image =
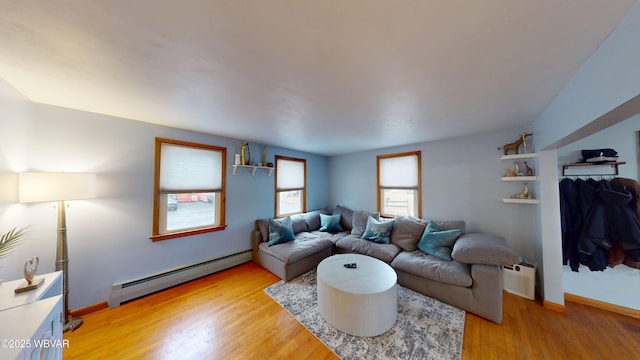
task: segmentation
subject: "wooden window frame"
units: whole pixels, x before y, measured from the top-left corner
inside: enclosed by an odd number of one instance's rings
[[[422,211],[421,170],[421,151],[414,151],[388,154],[378,155],[376,159],[376,178],[377,200],[377,209],[383,217],[395,217],[396,215],[383,213],[382,192],[380,181],[381,174],[380,173],[380,162],[382,159],[386,159],[398,157],[417,156],[417,188],[414,189],[417,191],[416,201],[417,199],[417,214],[413,215],[417,217],[422,217]]]
[[[226,229],[225,216],[226,180],[226,148],[218,146],[175,140],[163,138],[155,138],[155,145],[154,180],[153,193],[153,207],[152,234],[150,238],[153,242],[164,240],[218,231]],[[219,195],[216,198],[216,209],[219,213],[219,224],[211,226],[204,226],[169,232],[164,233],[160,233],[161,211],[165,209],[160,205],[160,199],[162,198],[160,182],[161,154],[161,150],[162,144],[168,144],[221,152],[221,187]],[[193,193],[213,192],[209,189],[193,189]]]
[[[306,159],[284,156],[275,155],[275,170],[274,193],[274,217],[283,217],[300,213],[306,212],[306,196],[307,192]],[[295,161],[302,162],[304,171],[303,175],[304,177],[304,184],[303,188],[300,188],[281,190],[278,189],[278,160]],[[302,190],[302,199],[301,210],[300,212],[286,213],[278,213],[279,206],[278,202],[279,196],[278,196],[280,191],[292,191],[294,190]]]

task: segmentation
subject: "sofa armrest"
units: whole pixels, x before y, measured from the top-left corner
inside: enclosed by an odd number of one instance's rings
[[[262,241],[262,235],[260,231],[258,230],[252,230],[250,234],[250,238],[252,250],[252,256],[255,261],[258,258],[259,246]]]
[[[470,233],[461,235],[455,243],[451,255],[454,260],[464,263],[471,264],[496,265],[511,265],[520,263],[522,259],[514,252],[509,248],[504,238],[497,235],[481,233]]]

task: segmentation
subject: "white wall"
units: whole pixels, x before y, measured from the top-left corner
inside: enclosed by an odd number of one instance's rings
[[[601,272],[592,272],[585,266],[581,266],[578,272],[572,272],[568,265],[563,268],[563,285],[564,292],[613,304],[633,309],[640,310],[640,270],[623,265],[619,265],[614,268],[608,268]],[[592,135],[565,146],[558,150],[559,165],[574,162],[580,158],[582,149],[612,148],[618,151],[619,161],[626,161],[626,164],[619,166],[619,176],[638,180],[638,144],[637,133],[640,129],[640,114]]]
[[[640,4],[638,4],[629,13],[621,23],[600,46],[546,109],[534,122],[533,129],[536,135],[538,149],[555,148],[568,144],[562,142],[565,137],[571,137],[578,134],[586,136],[591,134],[582,132],[585,127],[607,113],[640,94],[640,47],[637,42],[640,37]],[[604,129],[611,124],[603,124]],[[570,142],[578,139],[574,138]]]
[[[175,267],[250,249],[250,232],[253,228],[255,219],[274,216],[274,177],[259,171],[252,177],[249,171],[240,168],[234,177],[231,170],[234,154],[239,150],[240,140],[181,130],[97,114],[32,103],[25,99],[15,100],[5,85],[5,91],[0,93],[0,112],[3,133],[13,141],[1,143],[0,172],[35,171],[85,171],[97,173],[97,199],[68,202],[67,217],[71,308],[80,308],[107,300],[111,284]],[[227,150],[226,230],[217,232],[157,242],[150,242],[152,211],[152,192],[155,137],[160,137],[225,146]],[[40,273],[54,271],[57,219],[57,212],[52,203],[14,204],[0,204],[0,234],[15,226],[35,225],[34,233],[10,257],[0,260],[5,279],[21,278],[24,260],[35,255],[40,257]],[[308,209],[325,208],[327,204],[327,157],[269,146],[266,157],[273,162],[274,154],[306,158],[307,165]]]
[[[533,124],[532,128],[536,141],[536,151],[553,150],[596,132],[626,118],[617,116],[608,116],[622,108],[634,108],[638,106],[640,90],[640,51],[638,40],[640,36],[640,4],[638,4],[629,13],[621,23],[600,46]],[[538,239],[538,246],[543,253],[555,252],[561,239],[559,214],[556,208],[559,204],[559,197],[551,195],[543,198],[543,203],[540,207],[540,227],[546,229],[546,233]],[[562,278],[562,264],[555,258],[550,259],[545,256],[542,270],[544,275],[542,288],[545,301],[564,304],[563,286],[562,281],[556,280]],[[540,162],[539,167],[549,170],[557,166],[557,159],[549,158],[549,162]],[[544,183],[555,177],[549,176]],[[628,102],[633,102],[631,107]],[[631,113],[627,118],[635,114]]]
[[[618,152],[619,160],[627,163],[618,167],[619,173],[619,177],[638,179],[638,140],[636,132],[640,131],[640,114],[619,123],[558,149],[558,161],[560,165],[575,162],[581,160],[581,150],[586,149],[613,148]],[[561,175],[562,168],[558,171]]]
[[[535,239],[536,205],[506,204],[500,199],[522,191],[522,183],[503,183],[500,179],[505,173],[507,167],[513,168],[513,163],[500,161],[501,152],[497,150],[498,146],[517,140],[519,135],[525,129],[513,129],[504,131],[461,138],[382,149],[340,156],[329,157],[330,208],[340,204],[356,210],[376,210],[376,155],[420,150],[422,163],[422,217],[432,219],[465,220],[468,232],[488,232],[504,236],[511,247],[522,256],[531,259],[536,259]],[[532,190],[537,191],[532,183]]]

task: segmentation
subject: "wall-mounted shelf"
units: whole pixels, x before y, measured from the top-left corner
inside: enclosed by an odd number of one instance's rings
[[[514,161],[528,159],[533,159],[537,157],[537,153],[525,153],[521,154],[515,154],[505,155],[501,156],[500,160],[505,161],[510,160]],[[537,180],[537,176],[503,176],[500,180],[507,182],[531,182],[535,183]],[[502,198],[503,203],[531,204],[539,204],[539,200],[531,198],[514,198],[511,197],[507,198]],[[528,184],[525,184],[525,189],[529,189]],[[528,190],[533,192],[533,189]]]
[[[515,154],[505,155],[501,156],[500,160],[511,160],[526,159],[538,157],[536,153],[525,153],[523,154]]]
[[[246,168],[251,170],[251,173],[253,177],[258,169],[262,169],[265,170],[268,174],[270,177],[272,173],[274,168],[272,167],[261,166],[253,165],[234,165],[236,164],[232,165],[232,171],[233,175],[236,175],[237,168]]]
[[[538,177],[534,176],[510,176],[508,177],[502,177],[501,180],[504,181],[536,181]]]
[[[529,204],[539,204],[539,200],[535,199],[522,199],[508,198],[504,198],[502,199],[504,203],[510,203]]]
[[[567,164],[563,165],[563,176],[593,176],[591,175],[600,176],[618,176],[618,166],[627,163],[624,161],[613,161],[611,162],[589,163],[590,162],[579,163],[575,163]]]

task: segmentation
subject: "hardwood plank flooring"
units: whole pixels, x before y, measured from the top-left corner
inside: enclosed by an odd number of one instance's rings
[[[84,316],[84,325],[78,329],[64,334],[70,346],[62,351],[64,359],[322,359],[338,358],[287,312],[263,292],[264,288],[278,281],[278,278],[255,263],[250,262],[122,305],[114,309],[103,309]],[[545,309],[539,302],[504,293],[504,324],[498,325],[471,314],[466,316],[462,359],[627,359],[638,358],[640,351],[640,320],[568,301],[566,314]]]

